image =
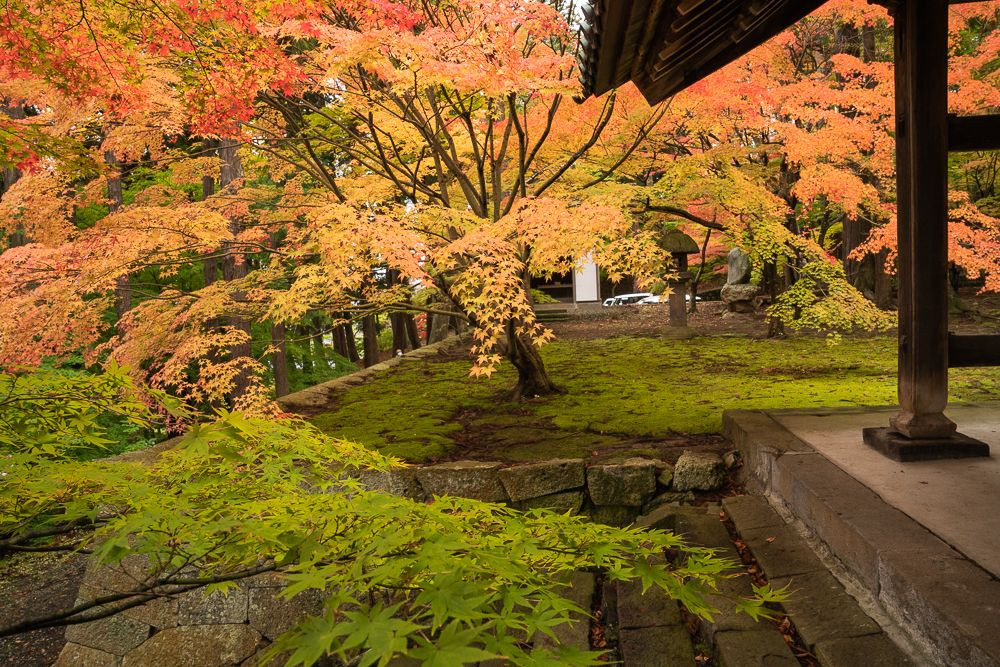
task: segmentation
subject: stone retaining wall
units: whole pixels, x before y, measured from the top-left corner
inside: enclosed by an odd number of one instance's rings
[[[261,575],[241,582],[227,593],[194,591],[143,605],[108,618],[66,628],[67,643],[54,667],[192,667],[250,666],[258,664],[260,656],[273,639],[306,616],[322,611],[322,598],[313,590],[288,601],[279,596],[283,581],[277,575]],[[422,501],[438,494],[504,503],[523,509],[546,507],[562,512],[589,514],[595,521],[615,525],[629,525],[641,514],[662,503],[693,499],[691,490],[717,488],[723,482],[725,467],[718,456],[685,452],[674,466],[656,459],[633,458],[622,461],[587,465],[582,459],[563,459],[511,466],[493,462],[463,461],[360,474],[363,483],[370,488]],[[90,566],[78,593],[78,603],[111,593],[133,590],[145,570],[146,561],[139,557],[129,557],[119,567]]]
[[[274,639],[308,615],[322,613],[322,598],[317,591],[307,591],[288,601],[278,594],[286,583],[277,575],[267,574],[243,580],[226,593],[218,591],[206,596],[202,590],[157,600],[104,619],[68,627],[65,636],[67,643],[53,667],[217,667],[238,665],[248,667],[260,664],[262,654]],[[100,596],[133,590],[147,563],[142,557],[129,557],[118,567],[89,567],[78,595],[78,603]]]
[[[722,487],[727,469],[719,455],[684,451],[675,466],[659,459],[631,458],[622,461],[588,464],[582,459],[559,459],[512,466],[497,462],[459,461],[427,466],[402,467],[385,472],[364,472],[359,477],[368,488],[425,501],[434,495],[447,495],[508,504],[519,509],[548,508],[563,512],[588,514],[594,521],[614,525],[628,525],[639,515],[662,503],[693,500],[693,490],[708,491]]]

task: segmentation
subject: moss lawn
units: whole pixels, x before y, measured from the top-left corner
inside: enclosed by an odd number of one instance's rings
[[[542,349],[549,374],[566,393],[514,404],[502,397],[515,381],[512,369],[505,367],[488,380],[468,378],[469,360],[458,354],[449,359],[408,360],[363,385],[347,389],[334,399],[329,410],[310,419],[325,432],[361,443],[415,463],[457,458],[521,461],[559,457],[601,458],[612,455],[657,454],[661,449],[718,440],[723,410],[736,408],[755,409],[886,405],[895,402],[895,337],[847,338],[832,346],[823,338],[756,339],[743,336],[704,336],[682,340],[625,336],[592,340],[556,340]],[[953,369],[950,393],[955,401],[991,400],[1000,396],[1000,369]]]

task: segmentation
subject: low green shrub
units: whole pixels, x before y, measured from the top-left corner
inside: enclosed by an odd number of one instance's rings
[[[139,393],[122,374],[97,379],[93,401],[70,411],[54,400],[36,401],[33,439],[44,446],[29,449],[19,446],[7,431],[1,445],[10,456],[0,460],[0,550],[59,549],[82,552],[104,566],[115,567],[128,557],[145,556],[150,568],[135,578],[136,586],[109,599],[86,602],[53,617],[8,621],[0,636],[35,628],[84,622],[161,596],[197,590],[226,590],[245,578],[271,571],[282,576],[286,598],[313,588],[327,596],[323,613],[304,620],[278,639],[269,655],[288,651],[287,665],[310,665],[328,655],[346,665],[387,665],[392,657],[406,656],[427,665],[459,665],[502,656],[517,665],[585,665],[598,663],[597,654],[565,647],[532,647],[527,640],[539,633],[550,636],[578,610],[565,594],[562,575],[579,570],[603,571],[611,580],[637,580],[665,591],[695,615],[707,617],[714,611],[708,600],[720,579],[734,575],[735,564],[664,531],[609,527],[543,510],[521,512],[496,504],[446,497],[423,503],[365,489],[350,472],[367,469],[385,471],[401,463],[364,447],[328,436],[298,420],[267,421],[224,412],[213,422],[195,425],[178,445],[150,462],[73,460],[73,440],[92,431],[102,410],[128,408],[137,417],[152,418],[133,397]],[[765,604],[782,596],[764,587],[751,598],[738,598],[738,608],[754,618],[767,614]],[[11,396],[25,396],[31,384],[6,379]],[[122,397],[118,404],[107,402],[115,391]]]

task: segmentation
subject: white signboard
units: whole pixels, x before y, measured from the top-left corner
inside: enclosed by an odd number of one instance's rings
[[[600,296],[599,285],[599,271],[597,266],[588,256],[582,263],[576,271],[574,277],[574,300],[577,302],[590,302],[599,301]]]

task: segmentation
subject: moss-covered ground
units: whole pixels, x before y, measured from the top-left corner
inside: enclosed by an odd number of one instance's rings
[[[515,379],[507,367],[488,380],[468,378],[469,360],[458,355],[446,360],[408,360],[364,385],[346,390],[332,402],[330,411],[312,417],[313,422],[327,432],[362,443],[413,462],[430,461],[456,457],[516,461],[566,456],[583,457],[657,452],[664,446],[712,440],[720,430],[723,410],[735,408],[825,407],[892,404],[896,396],[895,338],[847,338],[832,347],[823,338],[803,337],[773,340],[720,336],[677,340],[655,337],[620,337],[590,340],[557,340],[541,350],[550,375],[566,393],[514,404],[502,398]],[[952,372],[951,395],[957,401],[991,400],[1000,396],[1000,369],[957,369]]]

